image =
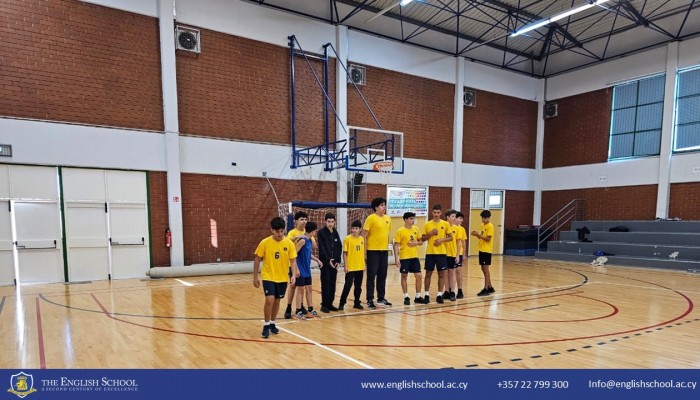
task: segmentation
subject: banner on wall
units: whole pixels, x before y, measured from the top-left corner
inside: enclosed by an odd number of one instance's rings
[[[419,216],[428,216],[428,198],[427,187],[412,187],[390,186],[387,189],[387,215],[391,217],[402,216],[406,212],[412,212]]]

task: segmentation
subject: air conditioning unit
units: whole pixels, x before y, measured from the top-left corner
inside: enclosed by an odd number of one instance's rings
[[[550,118],[557,117],[558,115],[558,104],[555,102],[550,102],[545,104],[544,109],[544,117],[546,118]]]
[[[348,83],[354,83],[357,85],[366,85],[366,67],[352,64],[350,64],[348,70]]]
[[[465,89],[464,92],[463,96],[464,106],[471,107],[475,107],[476,105],[476,92],[472,90],[469,90]]]
[[[201,49],[200,34],[200,30],[183,26],[176,26],[175,31],[176,49],[179,50],[187,51],[196,53],[200,53]]]

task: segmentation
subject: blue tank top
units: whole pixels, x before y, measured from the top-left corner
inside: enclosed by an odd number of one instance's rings
[[[312,244],[312,240],[306,237],[304,246],[300,249],[297,255],[297,265],[300,271],[300,276],[304,278],[311,277],[311,262]]]

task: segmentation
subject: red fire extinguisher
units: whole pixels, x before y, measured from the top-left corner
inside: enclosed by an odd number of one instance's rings
[[[165,235],[165,243],[166,247],[170,248],[172,244],[172,240],[171,233],[169,229],[170,228],[166,228]]]

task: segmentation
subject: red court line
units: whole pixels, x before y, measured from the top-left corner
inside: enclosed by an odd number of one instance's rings
[[[42,324],[40,306],[40,300],[38,296],[36,299],[36,313],[37,319],[38,341],[39,348],[40,368],[42,369],[46,369],[45,350],[44,345]]]
[[[133,322],[116,317],[106,310],[106,309],[96,297],[93,293],[91,295],[102,311],[104,315],[105,315],[111,319],[128,324],[154,330],[171,333],[214,339],[231,340],[235,341],[254,342],[266,343],[285,344],[314,345],[314,344],[306,342],[280,341],[265,339],[237,338],[204,334],[190,332],[186,332],[169,329],[150,326]]]

